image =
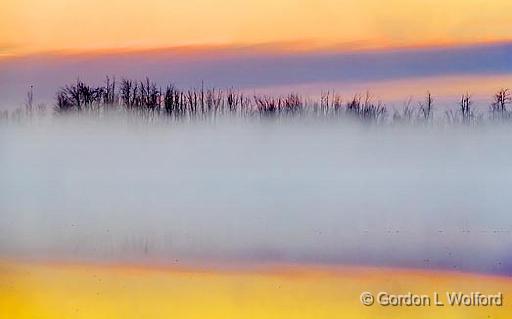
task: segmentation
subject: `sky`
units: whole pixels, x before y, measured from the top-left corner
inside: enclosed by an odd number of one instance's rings
[[[402,46],[418,46],[505,41],[512,39],[510,16],[512,2],[505,0],[391,0],[387,1],[373,0],[249,0],[245,1],[229,0],[200,0],[178,1],[156,0],[137,1],[67,0],[3,0],[0,4],[0,49],[3,55],[17,55],[61,51],[81,52],[85,51],[147,49],[194,45],[201,46],[220,45],[224,46],[239,45],[272,44],[295,49],[314,49],[319,47],[366,48]]]
[[[147,76],[161,86],[172,83],[182,88],[198,87],[202,85],[224,89],[233,87],[251,94],[255,91],[264,94],[286,94],[292,91],[314,98],[327,90],[334,91],[346,98],[358,93],[369,91],[377,98],[387,103],[390,108],[399,107],[410,98],[422,101],[427,90],[434,94],[438,107],[442,102],[449,106],[456,106],[460,93],[471,92],[475,98],[483,101],[478,106],[486,110],[492,95],[501,88],[512,84],[512,42],[447,48],[443,47],[431,48],[387,49],[369,51],[343,52],[318,51],[314,52],[267,52],[260,46],[241,48],[217,48],[203,49],[192,54],[189,50],[156,50],[144,52],[29,56],[12,58],[0,63],[0,108],[14,108],[23,105],[28,88],[33,85],[36,103],[52,104],[57,89],[78,79],[101,86],[107,75],[119,78],[142,79]]]
[[[322,90],[336,90],[350,95],[364,91],[377,91],[386,102],[400,103],[412,96],[423,96],[428,89],[436,95],[450,95],[455,101],[461,92],[469,91],[487,100],[497,90],[512,83],[512,21],[509,16],[512,11],[512,2],[505,0],[486,1],[482,0],[340,0],[246,0],[133,1],[69,0],[2,0],[0,4],[0,109],[20,107],[23,103],[28,89],[33,85],[37,103],[51,104],[58,88],[79,78],[100,85],[107,75],[140,79],[149,76],[162,87],[171,82],[186,88],[204,83],[221,88],[232,87],[251,90],[265,90],[271,93],[298,89],[310,95],[319,95]]]

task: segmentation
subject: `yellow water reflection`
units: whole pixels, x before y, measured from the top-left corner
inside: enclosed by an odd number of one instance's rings
[[[0,263],[0,318],[14,319],[23,318],[118,318],[122,319],[137,318],[276,318],[438,318],[510,318],[512,307],[507,297],[512,295],[512,281],[508,278],[466,274],[373,268],[340,267],[336,268],[282,265],[240,270],[202,270],[172,267],[166,268],[152,268],[121,266],[16,263]],[[501,307],[386,307],[375,305],[367,307],[360,304],[359,295],[364,291],[376,292],[383,291],[399,294],[407,293],[430,294],[434,292],[456,291],[490,293],[503,292],[505,304]]]

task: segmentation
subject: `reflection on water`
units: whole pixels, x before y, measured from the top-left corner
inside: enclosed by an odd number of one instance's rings
[[[52,120],[47,123],[0,127],[0,256],[80,260],[160,262],[186,261],[191,262],[295,262],[385,265],[506,273],[512,270],[510,250],[512,225],[510,188],[512,179],[510,130],[503,128],[408,129],[352,126],[348,123],[333,123],[225,121],[152,127],[127,125],[123,121],[101,122]]]
[[[122,318],[127,319],[152,318],[255,318],[270,319],[291,317],[301,319],[335,318],[348,315],[352,318],[390,318],[401,319],[418,318],[447,319],[470,318],[509,318],[510,310],[507,297],[512,294],[512,279],[503,277],[449,272],[357,267],[331,267],[268,265],[262,267],[238,269],[196,269],[179,266],[157,267],[137,267],[126,265],[95,265],[20,263],[0,263],[0,318]],[[504,306],[450,306],[446,292],[468,292],[495,294],[500,291],[503,295]],[[427,295],[431,299],[430,306],[382,306],[378,304],[378,292],[400,295],[413,294]],[[364,307],[359,298],[365,290],[375,295],[374,305]],[[444,306],[434,306],[436,292]]]

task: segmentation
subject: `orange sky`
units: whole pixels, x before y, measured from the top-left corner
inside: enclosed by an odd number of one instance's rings
[[[1,0],[0,5],[0,55],[13,55],[65,50],[78,51],[92,51],[102,49],[135,49],[158,48],[187,45],[248,45],[262,43],[298,42],[307,49],[335,45],[354,47],[378,47],[469,43],[512,40],[512,1],[508,0],[286,0],[189,0],[185,1],[153,0],[138,1],[128,0],[45,0]]]

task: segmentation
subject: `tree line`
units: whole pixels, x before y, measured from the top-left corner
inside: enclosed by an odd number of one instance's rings
[[[62,87],[57,92],[53,109],[58,115],[82,113],[102,113],[112,111],[127,112],[143,119],[152,120],[162,118],[179,119],[209,119],[223,116],[275,118],[296,116],[330,118],[344,117],[358,120],[367,123],[431,123],[434,118],[434,98],[430,92],[426,94],[424,100],[414,105],[411,100],[407,101],[401,109],[390,109],[380,101],[375,101],[369,93],[356,95],[346,100],[334,92],[323,92],[318,100],[312,99],[296,93],[291,93],[281,96],[258,94],[251,95],[232,88],[222,90],[214,88],[206,88],[203,84],[200,88],[180,89],[172,83],[163,87],[159,86],[148,78],[141,80],[122,79],[117,82],[115,78],[107,77],[102,85],[96,86],[87,84],[80,80]],[[447,123],[476,124],[486,120],[512,120],[512,111],[509,107],[512,103],[512,92],[508,89],[500,89],[490,100],[488,116],[476,110],[472,94],[466,93],[461,95],[458,105],[442,112],[442,117]],[[35,108],[41,112],[41,106],[33,107],[33,93],[31,88],[27,95],[25,109],[26,113],[33,113]],[[8,113],[0,112],[0,119],[9,117]]]

